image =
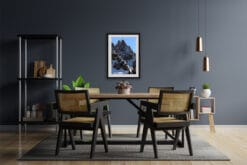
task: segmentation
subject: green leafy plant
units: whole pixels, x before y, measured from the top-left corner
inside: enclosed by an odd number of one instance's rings
[[[63,87],[64,90],[71,90],[71,89],[68,85],[64,84]]]
[[[80,76],[77,77],[77,79],[72,81],[72,86],[75,90],[76,87],[89,88],[90,88],[90,83],[89,82],[85,82],[84,78],[80,75]],[[65,84],[63,86],[64,91],[65,90],[72,90],[70,86]]]
[[[202,86],[203,89],[210,89],[210,84],[208,83],[204,83]]]

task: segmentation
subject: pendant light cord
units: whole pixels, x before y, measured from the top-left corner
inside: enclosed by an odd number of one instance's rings
[[[197,15],[198,29],[198,37],[200,33],[200,5],[199,1],[201,0],[197,0]]]
[[[206,46],[207,42],[207,0],[205,0],[205,56],[207,56],[207,46],[206,48],[207,44]]]

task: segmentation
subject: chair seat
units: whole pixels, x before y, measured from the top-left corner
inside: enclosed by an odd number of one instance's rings
[[[186,122],[186,120],[179,120],[173,117],[154,117],[153,120],[154,123],[173,123]]]
[[[75,117],[73,118],[68,119],[62,121],[64,122],[69,123],[92,123],[96,120],[95,119],[94,117]]]

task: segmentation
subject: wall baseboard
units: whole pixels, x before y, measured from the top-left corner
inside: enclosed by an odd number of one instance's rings
[[[56,126],[54,125],[27,125],[26,130],[26,131],[30,132],[28,131],[34,132],[51,131],[51,132],[56,131]],[[116,131],[114,132],[118,132],[121,131],[122,132],[130,130],[132,131],[136,131],[137,127],[137,125],[112,125],[112,130]],[[0,132],[18,132],[19,130],[19,125],[0,125]],[[24,126],[21,127],[22,131],[24,131]]]
[[[36,132],[43,132],[41,131],[48,132],[52,132],[56,131],[56,126],[46,125],[27,125],[27,131]],[[135,125],[112,125],[112,130],[115,132],[120,132],[131,131],[135,132],[137,128],[137,126]],[[19,126],[17,125],[0,125],[0,132],[18,132],[19,130]],[[216,127],[233,128],[240,128],[247,127],[247,125],[216,125]],[[202,128],[206,128],[210,127],[207,125],[191,125],[192,128],[198,128],[198,127]],[[22,131],[24,131],[24,126],[22,126]]]

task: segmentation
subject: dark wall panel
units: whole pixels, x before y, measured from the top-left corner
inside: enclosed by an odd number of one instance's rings
[[[206,40],[206,52],[210,59],[211,69],[209,73],[202,72],[201,66],[204,53],[195,53],[195,39],[197,35],[197,0],[123,0],[48,0],[41,0],[37,1],[29,0],[1,0],[0,53],[1,74],[0,85],[0,124],[14,123],[17,121],[18,89],[16,78],[18,73],[18,46],[16,34],[21,33],[58,33],[64,37],[63,48],[63,73],[64,83],[69,83],[81,73],[93,86],[99,87],[105,92],[113,92],[117,79],[106,79],[106,34],[110,32],[137,32],[141,34],[141,79],[128,80],[133,84],[133,92],[146,91],[148,86],[173,86],[177,89],[187,89],[191,86],[195,86],[200,93],[202,83],[209,82],[212,87],[212,93],[216,98],[216,113],[215,118],[216,124],[247,124],[246,100],[247,96],[246,88],[247,80],[245,73],[247,69],[246,61],[247,27],[247,12],[245,8],[247,1],[243,0],[207,0],[207,21],[205,26],[205,0],[200,0],[200,33],[205,40],[205,30],[207,31]],[[137,117],[135,109],[125,101],[111,101],[112,117],[113,124],[135,124]],[[203,124],[208,122],[205,115],[199,123]]]

